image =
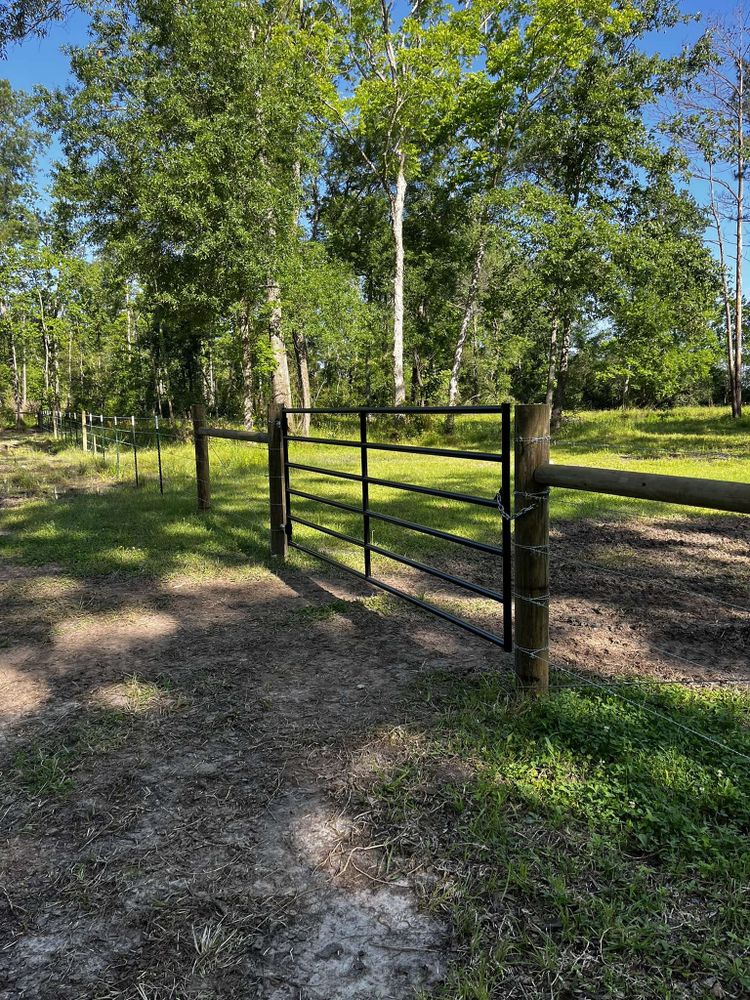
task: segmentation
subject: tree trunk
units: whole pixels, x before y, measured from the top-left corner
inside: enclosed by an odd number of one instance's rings
[[[724,319],[728,369],[727,378],[732,416],[736,419],[737,415],[736,387],[734,371],[734,340],[732,323],[730,294],[728,285],[723,233],[718,209],[715,197],[713,169],[713,164],[709,162],[709,180],[710,206],[716,230],[720,264],[722,275],[722,294],[724,309]]]
[[[71,400],[72,382],[73,378],[72,373],[73,361],[72,363],[73,345],[73,334],[72,329],[69,331],[68,340],[67,365],[66,409],[68,411],[71,407]]]
[[[11,329],[11,350],[12,372],[12,389],[14,401],[15,417],[15,425],[17,430],[21,428],[22,422],[22,407],[21,384],[17,355],[15,338]]]
[[[43,341],[44,363],[44,379],[43,383],[44,387],[45,405],[49,405],[50,383],[50,344],[48,335],[44,326],[42,337]]]
[[[129,280],[126,284],[126,339],[128,359],[130,360],[132,353],[132,348],[133,342],[132,331],[133,323],[131,303],[131,289]]]
[[[405,155],[400,153],[395,195],[391,199],[391,218],[395,255],[393,290],[394,315],[393,320],[393,343],[392,348],[394,383],[394,407],[405,405],[406,397],[404,375],[404,264],[403,221],[407,184],[405,174]]]
[[[471,322],[476,306],[480,277],[487,244],[487,232],[482,225],[472,269],[471,277],[467,291],[459,334],[454,351],[454,355],[449,384],[448,399],[448,406],[455,406],[459,401],[459,379],[466,340],[471,327]],[[454,416],[449,414],[446,419],[446,431],[453,431]]]
[[[558,353],[558,335],[559,321],[556,315],[552,320],[551,324],[546,393],[545,401],[548,406],[552,406],[556,381]]]
[[[481,387],[478,360],[479,351],[478,338],[478,315],[475,309],[472,322],[472,360],[473,390],[472,401],[475,405],[479,405],[481,397]]]
[[[244,303],[239,321],[240,333],[243,400],[243,422],[246,430],[251,431],[254,427],[254,410],[253,355],[249,303]]]
[[[269,309],[268,331],[274,366],[272,378],[272,401],[288,407],[292,405],[291,396],[291,388],[287,353],[282,333],[282,321],[281,294],[279,286],[274,280],[270,280],[267,289],[267,302]]]
[[[60,430],[59,425],[59,415],[61,404],[61,392],[59,362],[59,353],[57,340],[53,341],[53,351],[52,355],[53,363],[54,384],[53,426],[55,438],[59,437]]]
[[[307,344],[304,331],[296,329],[293,333],[293,340],[300,390],[301,404],[302,408],[311,408],[311,396]],[[302,414],[299,426],[300,433],[305,436],[309,435],[311,422],[310,414]]]
[[[57,354],[57,344],[52,339],[49,334],[46,322],[46,314],[41,293],[37,288],[37,295],[39,306],[44,348],[44,381],[46,398],[50,403],[52,414],[52,424],[53,434],[56,439],[59,435],[58,418],[60,385],[59,380],[59,366]]]
[[[412,367],[411,394],[413,405],[420,406],[424,405],[424,380],[422,374],[422,363],[419,353],[415,348],[412,358]]]
[[[567,380],[569,369],[569,360],[571,341],[571,322],[569,318],[564,318],[562,326],[562,337],[560,343],[557,376],[554,393],[551,425],[553,430],[557,431],[561,426],[566,399]]]
[[[737,88],[738,98],[737,118],[738,123],[737,183],[736,263],[735,278],[735,295],[734,382],[735,386],[734,393],[737,417],[742,417],[742,355],[743,333],[743,237],[744,215],[744,86],[744,61],[739,59]]]
[[[208,350],[207,369],[205,373],[206,387],[206,405],[209,413],[216,413],[216,382],[212,348],[211,350],[210,346]]]

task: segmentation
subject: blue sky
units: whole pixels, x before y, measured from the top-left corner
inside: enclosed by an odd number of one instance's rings
[[[31,90],[37,84],[51,87],[64,85],[69,77],[69,62],[61,47],[68,45],[76,45],[85,42],[88,18],[79,12],[74,12],[65,22],[54,24],[47,37],[41,39],[33,38],[11,48],[4,65],[0,65],[0,73],[9,80],[15,89]]]
[[[30,89],[37,84],[48,86],[62,85],[68,80],[69,68],[67,56],[61,51],[63,46],[85,43],[87,19],[81,12],[74,12],[64,23],[54,24],[47,38],[27,40],[11,49],[1,73],[8,78],[15,88]],[[729,15],[737,5],[729,0],[707,0],[703,3],[687,0],[681,5],[685,14],[693,15],[700,13],[705,18]],[[679,50],[682,44],[695,38],[700,32],[700,26],[686,25],[665,36],[653,39],[653,46],[665,53]]]
[[[88,19],[81,12],[75,12],[64,22],[53,25],[47,37],[29,39],[11,49],[4,65],[0,64],[0,75],[5,76],[15,89],[31,90],[38,85],[52,88],[64,86],[69,80],[69,59],[63,50],[67,46],[83,44],[86,40]],[[684,44],[694,41],[701,33],[707,19],[730,15],[737,5],[731,0],[707,0],[703,3],[692,0],[686,0],[681,4],[684,14],[702,16],[702,22],[683,25],[666,34],[655,35],[648,39],[648,48],[667,54],[678,52]],[[40,180],[43,184],[50,162],[57,156],[57,149],[54,145],[41,163]],[[697,197],[702,200],[703,185],[696,184],[693,189]]]

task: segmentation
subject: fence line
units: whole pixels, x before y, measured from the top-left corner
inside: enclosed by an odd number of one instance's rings
[[[556,549],[555,554],[555,561],[571,566],[587,568],[643,584],[669,583],[675,593],[683,594],[714,603],[742,614],[750,614],[750,606],[739,604],[715,595],[686,586],[674,585],[673,578],[660,574],[646,576],[601,563],[568,556]],[[515,548],[550,560],[550,545],[536,546],[526,546],[516,543]],[[632,547],[637,550],[637,546]]]
[[[508,500],[450,496],[488,506],[496,502],[502,525],[515,522],[515,585],[512,593],[515,604],[515,657],[517,677],[528,690],[539,693],[548,690],[549,670],[543,666],[549,647],[550,566],[549,545],[551,488],[625,497],[744,513],[750,511],[750,484],[549,464],[550,442],[549,406],[534,404],[515,408],[515,506],[512,512]],[[308,438],[286,431],[287,414],[299,412],[278,406],[270,413],[270,434],[233,432],[238,439],[269,442],[269,480],[271,491],[271,524],[272,554],[284,559],[288,544],[339,565],[334,561],[291,540],[291,526],[294,521],[349,543],[364,544],[360,541],[289,512],[291,498],[300,497],[363,516],[367,523],[373,518],[421,531],[445,540],[455,541],[494,555],[498,549],[373,511],[366,497],[368,484],[379,482],[385,486],[412,490],[410,485],[371,478],[365,465],[359,474],[339,472],[289,460],[288,441],[395,452],[498,460],[499,456],[439,448],[371,442],[366,439],[366,420],[369,413],[393,411],[363,409],[313,412],[324,413],[358,414],[365,425],[359,441],[329,437]],[[364,489],[361,507],[290,487],[289,470],[302,470],[356,482]],[[224,434],[206,426],[202,407],[194,408],[199,507],[206,510],[210,505],[207,438]],[[745,606],[681,586],[675,590],[712,601],[742,613],[749,611]],[[653,653],[699,667],[698,661],[652,644]],[[561,557],[565,563],[585,565],[600,572],[613,572],[608,566]],[[437,573],[414,560],[400,558],[405,564],[448,580],[446,573]],[[365,552],[392,557],[392,553],[364,541]],[[449,496],[448,492],[419,486],[415,491],[439,497]],[[617,574],[643,583],[645,578],[621,571]],[[576,502],[566,496],[562,502]],[[366,522],[365,537],[370,533]]]
[[[516,407],[515,434],[516,464],[515,509],[512,513],[508,500],[497,504],[502,523],[514,522],[515,586],[515,657],[517,677],[530,692],[546,692],[549,682],[549,633],[550,571],[549,535],[551,490],[563,490],[562,503],[575,503],[571,491],[750,513],[750,484],[550,464],[549,408],[540,404]],[[359,441],[326,437],[308,438],[287,431],[285,414],[295,412],[277,406],[270,424],[271,434],[207,427],[203,407],[195,407],[193,425],[200,509],[210,509],[209,446],[213,437],[269,443],[272,545],[286,550],[294,517],[288,510],[291,496],[302,496],[361,514],[368,521],[373,517],[415,529],[420,527],[371,510],[366,498],[367,484],[380,482],[369,476],[365,465],[359,475],[325,470],[325,474],[357,481],[363,489],[363,507],[355,507],[290,488],[289,469],[300,469],[318,473],[324,470],[289,461],[288,441],[419,454],[431,454],[499,460],[498,455],[366,441],[366,426]],[[180,433],[160,425],[159,417],[127,417],[42,411],[39,424],[76,441],[83,449],[106,457],[114,447],[119,472],[122,454],[132,448],[134,478],[139,484],[138,451],[144,447],[156,447],[160,489],[165,488],[160,449],[163,437],[173,439]],[[643,584],[654,579],[594,562],[559,555],[560,562],[618,576]],[[745,615],[749,607],[678,584],[674,592],[713,602]],[[698,661],[650,643],[654,654],[700,667]],[[368,553],[394,557],[365,538],[364,547]],[[300,523],[348,541],[344,536],[298,517]],[[359,415],[361,424],[368,412],[387,412],[381,409],[337,411]],[[447,492],[420,487],[414,491],[444,497]],[[429,528],[428,534],[454,541],[457,537]],[[497,549],[465,540],[472,547],[490,553]],[[409,558],[400,560],[422,571],[425,565]],[[409,485],[382,480],[383,485],[412,489]],[[476,499],[484,506],[495,502]],[[443,571],[433,574],[449,580]]]
[[[83,451],[106,460],[108,447],[115,452],[115,462],[118,478],[121,472],[121,461],[123,454],[132,452],[134,482],[137,487],[141,484],[138,456],[140,450],[156,449],[158,479],[160,492],[163,496],[165,479],[162,457],[162,444],[165,439],[169,441],[182,441],[185,435],[174,425],[165,427],[161,422],[158,413],[151,416],[128,416],[97,414],[83,410],[79,412],[68,411],[40,410],[38,414],[38,427],[70,442]],[[151,427],[143,430],[136,425],[147,421]]]
[[[600,690],[641,711],[668,723],[668,724],[702,740],[749,763],[750,756],[742,752],[698,729],[681,722],[673,717],[653,708],[644,702],[637,701],[622,694],[617,690],[618,684],[610,684],[594,680],[580,670],[554,662],[545,661],[553,670],[558,671],[576,679],[581,685]],[[532,656],[539,658],[535,652]]]

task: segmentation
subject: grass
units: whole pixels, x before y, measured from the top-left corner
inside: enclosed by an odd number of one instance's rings
[[[18,753],[15,758],[15,776],[20,786],[33,798],[62,798],[72,790],[73,783],[69,773],[72,754],[67,748],[61,748],[53,752],[37,746],[31,751]]]
[[[486,1000],[491,997],[744,997],[750,994],[750,907],[746,893],[750,871],[750,762],[602,691],[568,689],[536,702],[520,701],[505,679],[484,675],[468,682],[436,677],[422,694],[436,709],[430,728],[393,730],[385,736],[376,763],[357,770],[357,806],[373,809],[374,836],[409,851],[408,867],[431,872],[429,905],[455,928],[460,954],[439,997],[445,1000]],[[750,759],[750,699],[746,693],[687,689],[677,685],[648,684],[641,693],[660,713],[705,733]]]
[[[43,743],[34,744],[16,754],[13,763],[12,777],[18,787],[34,800],[65,799],[75,788],[74,775],[84,761],[98,761],[126,745],[140,716],[146,718],[181,708],[182,699],[171,696],[170,685],[165,678],[159,684],[145,680],[135,675],[129,675],[122,682],[102,689],[103,697],[90,706],[68,730],[64,737],[53,735]]]
[[[70,490],[101,488],[101,477],[106,474],[106,463],[70,449],[66,441],[34,437],[26,433],[8,432],[3,436],[0,453],[0,495],[19,498],[38,498],[56,496]]]
[[[588,412],[571,417],[566,423],[560,437],[560,446],[569,451],[580,449],[584,452],[595,444],[632,459],[667,459],[676,463],[696,460],[723,463],[729,459],[750,459],[750,418],[746,417],[734,421],[726,410],[706,407],[684,407],[665,412],[637,410]]]
[[[196,513],[193,457],[191,444],[168,444],[163,448],[164,496],[158,492],[155,450],[139,452],[140,489],[134,487],[132,452],[123,447],[118,467],[111,447],[105,462],[56,443],[48,454],[34,440],[13,450],[3,469],[7,493],[29,488],[39,464],[38,498],[4,513],[5,532],[0,538],[0,551],[16,559],[37,564],[55,563],[82,575],[116,572],[164,577],[175,573],[204,577],[220,571],[252,576],[268,565],[266,449],[262,446],[213,439],[210,446],[213,508],[207,516]],[[558,462],[750,481],[750,418],[734,423],[722,410],[682,409],[663,413],[635,411],[580,414],[568,422],[551,452]],[[370,475],[492,497],[499,486],[499,468],[491,463],[373,452],[370,458]],[[480,540],[498,542],[498,517],[491,509],[468,506],[380,487],[370,488],[371,505],[382,512]],[[684,508],[556,489],[551,502],[551,518],[613,518],[635,516],[685,516]],[[419,559],[445,550],[445,542],[375,521],[374,542]],[[351,472],[359,472],[359,453],[352,449],[291,443],[291,460]],[[451,446],[496,451],[500,428],[495,418],[469,417],[458,420]],[[358,484],[294,470],[292,483],[300,489],[356,505],[362,500]],[[361,538],[360,517],[296,497],[292,509],[305,518]],[[298,540],[359,568],[361,551],[298,525]],[[425,445],[446,445],[441,421],[420,419],[409,438]],[[48,497],[51,478],[55,489],[82,483],[90,490],[53,504]],[[343,418],[315,430],[343,438],[355,435],[350,420]],[[389,440],[395,434],[390,423],[375,424],[370,433],[371,440]],[[376,556],[375,569],[384,572],[390,564]],[[298,553],[293,558],[305,566],[311,563]]]

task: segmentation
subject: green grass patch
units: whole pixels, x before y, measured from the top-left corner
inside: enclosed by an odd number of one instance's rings
[[[180,709],[184,701],[178,696],[172,696],[171,684],[167,678],[159,678],[158,684],[131,674],[121,682],[109,685],[97,693],[99,697],[62,733],[53,741],[43,744],[34,744],[18,752],[13,760],[12,777],[16,786],[35,799],[64,798],[75,788],[74,773],[86,762],[98,761],[104,755],[120,750],[131,740],[136,729],[148,723],[150,716]]]
[[[331,618],[338,614],[342,614],[351,611],[356,602],[342,600],[338,599],[327,603],[311,605],[292,612],[287,619],[289,623],[295,625],[324,620]]]
[[[629,685],[626,694],[686,728],[679,728],[607,692],[564,688],[545,699],[521,701],[505,678],[485,676],[466,683],[436,677],[427,693],[438,709],[434,726],[420,732],[390,734],[390,765],[379,764],[362,786],[363,800],[376,801],[376,837],[396,838],[418,869],[436,874],[430,904],[452,923],[463,952],[437,996],[449,1000],[534,996],[629,997],[747,996],[750,989],[750,904],[746,893],[750,872],[750,762],[730,751],[750,757],[750,696],[746,693],[688,689],[679,685]],[[730,749],[708,742],[688,730],[699,730]]]
[[[197,514],[192,445],[166,443],[162,450],[164,495],[159,494],[156,450],[141,449],[138,460],[140,487],[136,489],[132,451],[123,447],[118,458],[110,447],[105,461],[53,442],[56,485],[86,483],[88,492],[55,502],[41,498],[4,511],[0,548],[8,555],[35,564],[56,563],[79,575],[118,572],[125,574],[214,576],[218,572],[251,575],[270,567],[268,560],[268,497],[266,448],[260,445],[212,439],[210,450],[213,507],[208,514]],[[637,411],[579,414],[566,424],[551,451],[556,462],[718,478],[750,483],[750,420],[734,422],[721,411],[703,408],[656,413]],[[377,477],[493,498],[499,486],[499,467],[494,463],[373,451],[369,471]],[[493,509],[474,507],[374,485],[370,491],[371,506],[380,512],[491,543],[499,543],[499,519]],[[446,438],[441,418],[407,418],[394,427],[392,422],[375,420],[368,434],[373,441],[410,440],[416,443],[496,452],[500,438],[499,418],[480,416],[457,419],[454,433]],[[551,519],[691,516],[688,508],[555,489],[551,503]],[[373,520],[374,543],[415,558],[456,555],[454,548],[429,536]],[[345,472],[359,473],[359,450],[291,442],[291,460]],[[360,485],[354,482],[293,470],[292,483],[298,489],[355,505],[361,503]],[[361,517],[295,496],[291,509],[310,521],[361,538]],[[361,569],[361,550],[299,525],[294,532],[300,542]],[[13,449],[14,458],[33,479],[38,462],[42,482],[48,455],[33,441]],[[314,433],[355,438],[356,429],[346,417],[313,428]],[[374,556],[375,572],[388,573],[394,563]],[[307,557],[294,553],[297,565],[313,565]]]
[[[69,772],[73,756],[69,749],[63,748],[53,752],[41,747],[36,747],[27,751],[21,751],[15,756],[14,763],[15,778],[20,786],[33,798],[63,798],[73,789],[73,782]]]

